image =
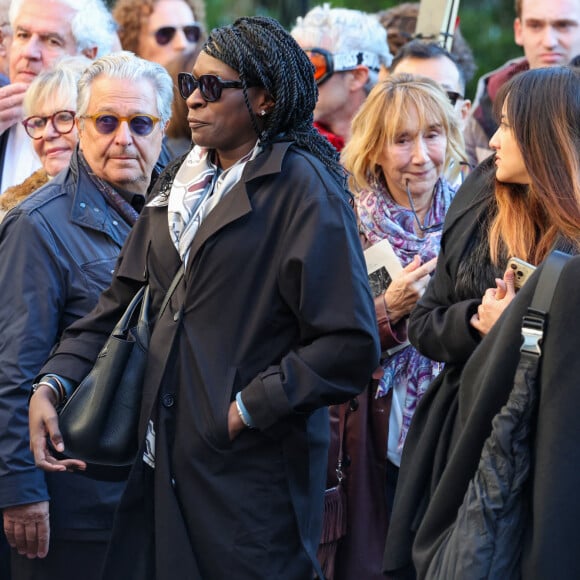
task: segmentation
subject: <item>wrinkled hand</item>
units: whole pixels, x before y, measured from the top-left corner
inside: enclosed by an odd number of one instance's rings
[[[9,545],[17,550],[19,554],[24,555],[28,558],[44,558],[48,552],[50,535],[49,512],[49,501],[41,502],[3,508],[3,517],[4,529]]]
[[[509,269],[504,274],[504,279],[496,279],[496,288],[490,288],[486,291],[478,308],[478,312],[471,317],[470,324],[483,336],[488,333],[515,296],[514,274],[513,270]]]
[[[65,448],[61,434],[59,430],[58,419],[54,403],[54,394],[48,387],[40,386],[30,399],[29,413],[30,446],[33,454],[36,466],[46,471],[65,471],[86,470],[86,464],[82,461],[71,459],[60,460],[52,455],[47,442],[48,436],[55,450],[59,452],[64,452]]]
[[[385,293],[385,301],[390,322],[394,324],[410,313],[419,299],[424,293],[430,278],[430,274],[435,270],[437,258],[434,258],[422,265],[420,257],[417,254],[413,259],[402,271],[399,275],[394,278]]]
[[[23,119],[23,102],[24,94],[28,86],[26,83],[12,83],[0,88],[0,135],[9,128]]]

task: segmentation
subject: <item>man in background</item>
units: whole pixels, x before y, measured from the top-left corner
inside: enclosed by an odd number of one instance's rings
[[[455,109],[463,127],[468,117],[471,107],[471,101],[465,97],[466,83],[464,71],[454,56],[438,44],[433,42],[429,43],[418,40],[414,40],[403,45],[394,58],[389,70],[390,74],[404,73],[428,77],[441,85],[446,92],[452,105]]]
[[[299,17],[291,33],[300,46],[306,51],[316,69],[315,76],[319,91],[318,101],[314,113],[315,126],[340,151],[350,136],[350,126],[352,119],[376,82],[381,65],[387,67],[391,64],[392,57],[387,42],[387,33],[375,16],[356,10],[340,8],[331,8],[328,3],[313,8],[303,17]]]
[[[514,40],[517,45],[522,46],[525,57],[510,60],[501,67],[481,77],[478,83],[473,109],[464,131],[467,153],[472,162],[480,162],[493,153],[489,146],[489,140],[498,127],[493,114],[493,102],[501,86],[514,75],[525,70],[549,66],[567,65],[580,51],[580,0],[515,0]]]

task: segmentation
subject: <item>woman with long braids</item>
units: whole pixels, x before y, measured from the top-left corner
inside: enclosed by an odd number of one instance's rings
[[[191,72],[179,74],[179,88],[187,102],[194,149],[167,168],[121,254],[112,283],[93,312],[70,328],[41,372],[55,375],[72,388],[86,375],[113,326],[142,284],[148,283],[152,293],[152,332],[138,431],[141,444],[117,518],[103,577],[126,580],[307,579],[321,574],[315,556],[320,535],[328,440],[328,405],[347,401],[361,392],[378,363],[379,349],[375,316],[351,201],[335,151],[311,124],[317,95],[312,66],[303,50],[274,19],[248,16],[211,32]],[[83,468],[82,461],[55,459],[46,446],[47,433],[57,451],[67,451],[58,430],[54,394],[39,386],[31,400],[31,433],[37,465],[50,471]],[[165,293],[182,264],[185,272],[166,309],[157,316]]]

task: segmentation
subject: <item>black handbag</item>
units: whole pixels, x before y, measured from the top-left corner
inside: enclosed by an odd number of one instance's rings
[[[149,310],[150,304],[150,293],[148,285],[141,288],[129,305],[102,348],[90,373],[84,378],[59,412],[59,426],[65,445],[67,457],[78,459],[94,465],[121,467],[132,464],[138,449],[138,423],[141,404],[142,388],[150,336]],[[164,298],[158,317],[160,317],[183,274],[183,268],[180,268]]]

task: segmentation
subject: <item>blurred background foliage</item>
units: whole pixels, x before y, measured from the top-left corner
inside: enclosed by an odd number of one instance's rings
[[[514,44],[513,34],[514,0],[461,0],[458,14],[463,35],[471,47],[478,67],[473,80],[468,84],[467,95],[473,99],[477,80],[481,75],[497,67],[509,59],[523,54],[520,48]],[[298,15],[303,15],[312,7],[323,2],[303,0],[206,0],[207,12],[207,23],[210,28],[232,22],[237,16],[258,14],[271,16],[277,19],[290,30]],[[392,0],[332,0],[330,6],[352,8],[374,13],[401,3]],[[115,0],[106,0],[111,5]]]

